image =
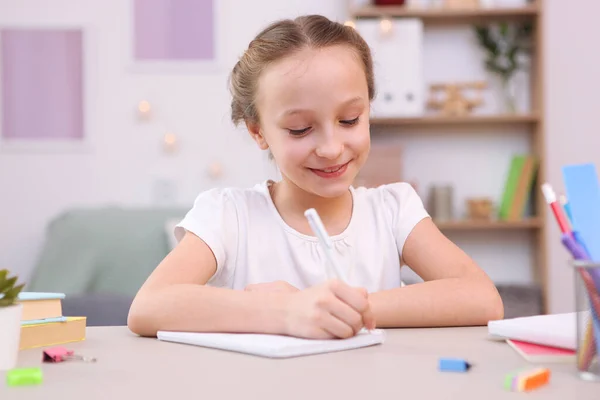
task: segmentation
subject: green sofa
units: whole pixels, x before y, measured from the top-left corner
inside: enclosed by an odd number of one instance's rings
[[[26,288],[29,291],[60,292],[67,294],[63,306],[63,315],[87,315],[89,326],[100,325],[122,325],[126,323],[126,315],[132,299],[147,277],[170,250],[173,238],[169,228],[184,216],[187,210],[182,208],[134,208],[106,207],[94,209],[75,209],[62,213],[52,220],[47,227],[44,246]]]

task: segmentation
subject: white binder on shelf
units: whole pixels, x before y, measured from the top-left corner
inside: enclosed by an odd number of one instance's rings
[[[376,19],[360,19],[355,22],[356,29],[370,46],[373,58],[376,90],[376,96],[372,104],[371,117],[388,117],[417,116],[423,114],[425,103],[425,93],[423,71],[423,22],[419,19],[397,19],[384,20]]]

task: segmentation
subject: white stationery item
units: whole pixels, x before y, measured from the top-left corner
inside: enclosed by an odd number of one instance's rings
[[[371,112],[371,117],[392,117],[421,115],[424,111],[425,101],[425,89],[423,73],[423,22],[419,19],[414,18],[392,19],[385,18],[383,19],[360,19],[355,22],[356,29],[368,44],[372,53],[374,67],[376,96],[372,103]]]
[[[574,311],[573,313],[551,314],[492,321],[488,321],[488,333],[493,336],[523,341],[537,344],[569,349],[576,349],[577,337],[576,338],[577,319],[577,315]]]
[[[385,337],[385,331],[378,329],[368,331],[364,329],[349,339],[334,339],[326,340],[306,339],[281,335],[233,333],[205,333],[158,331],[157,338],[162,341],[180,343],[236,352],[271,358],[287,358],[348,350],[371,346],[384,343]]]
[[[318,239],[321,246],[327,258],[327,274],[330,279],[334,277],[348,283],[347,278],[345,273],[337,261],[333,252],[333,244],[317,212],[314,208],[307,209],[304,214],[308,221],[311,229]]]

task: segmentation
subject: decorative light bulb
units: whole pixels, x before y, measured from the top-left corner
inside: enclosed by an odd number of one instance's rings
[[[175,134],[171,132],[168,132],[164,135],[163,140],[164,148],[166,152],[172,153],[176,150],[177,146],[177,138]]]
[[[392,21],[388,18],[382,18],[380,22],[380,30],[382,34],[386,36],[390,34],[391,34],[393,25],[392,26]]]
[[[210,178],[215,179],[222,177],[223,173],[223,167],[221,163],[217,162],[212,162],[208,167],[208,174]]]
[[[149,119],[151,115],[151,106],[149,102],[145,100],[143,100],[139,102],[138,107],[138,112],[139,116],[143,119]]]

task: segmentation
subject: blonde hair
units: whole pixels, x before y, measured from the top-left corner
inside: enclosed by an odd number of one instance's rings
[[[286,57],[305,48],[312,48],[317,49],[337,45],[345,45],[356,52],[363,66],[367,83],[369,100],[373,99],[375,93],[373,71],[372,58],[369,46],[359,34],[351,27],[330,20],[324,16],[316,15],[300,16],[293,20],[289,19],[281,20],[273,23],[260,32],[250,43],[248,48],[236,64],[231,73],[229,81],[232,96],[231,107],[231,114],[232,122],[236,125],[243,121],[250,123],[259,123],[260,119],[255,104],[255,100],[260,74],[269,64]]]

